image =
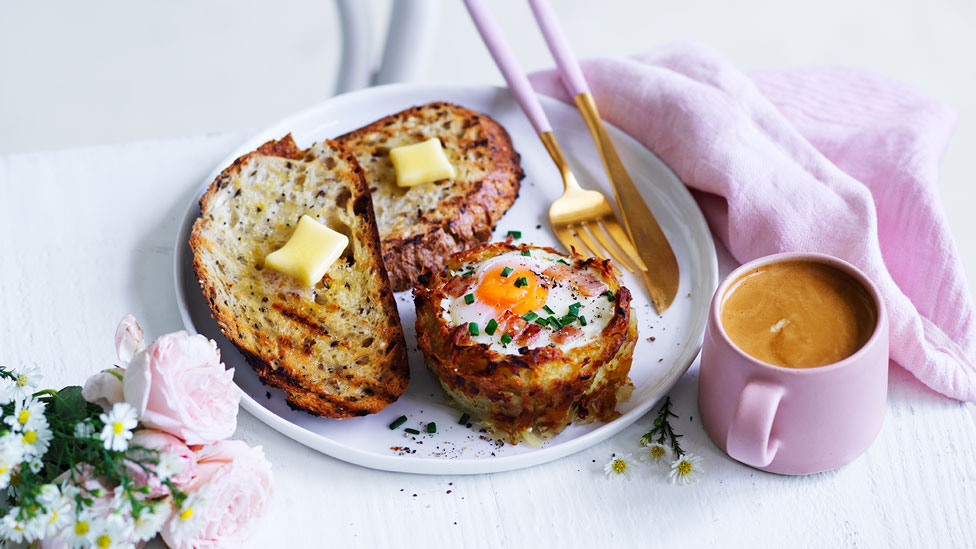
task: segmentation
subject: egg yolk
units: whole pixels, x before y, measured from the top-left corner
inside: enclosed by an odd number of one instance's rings
[[[523,267],[511,267],[504,265],[499,265],[485,273],[475,291],[478,301],[495,308],[500,312],[509,310],[518,315],[522,315],[545,305],[548,290],[544,282],[532,271]],[[507,276],[502,276],[505,269],[511,269]],[[524,285],[517,281],[523,277],[526,283]]]

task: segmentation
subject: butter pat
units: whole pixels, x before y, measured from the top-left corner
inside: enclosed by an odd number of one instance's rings
[[[333,230],[307,215],[302,215],[294,232],[284,246],[268,255],[265,260],[266,266],[285,274],[295,277],[303,284],[310,287],[320,281],[330,267],[340,256],[348,244],[348,238],[343,234]]]
[[[432,138],[425,141],[412,145],[397,147],[390,150],[390,157],[396,172],[397,185],[401,187],[408,187],[445,179],[453,179],[456,175],[455,169],[450,163],[438,138]]]

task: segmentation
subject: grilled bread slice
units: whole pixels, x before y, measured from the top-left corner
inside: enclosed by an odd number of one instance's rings
[[[520,166],[520,158],[504,128],[487,116],[450,103],[437,102],[411,108],[384,118],[336,139],[356,156],[364,170],[371,191],[383,248],[383,257],[395,291],[407,290],[415,285],[420,274],[426,271],[438,271],[448,256],[490,239],[494,226],[515,200],[524,174]],[[395,172],[389,157],[390,149],[436,137],[440,139],[449,160],[456,170],[457,178],[405,188],[397,187]]]
[[[339,418],[373,414],[397,399],[405,391],[409,376],[405,343],[399,316],[384,265],[370,196],[363,172],[351,154],[331,140],[319,143],[306,150],[299,149],[289,135],[239,158],[219,175],[200,201],[201,215],[195,222],[190,241],[194,254],[194,267],[204,294],[224,335],[238,347],[264,383],[285,390],[289,406],[323,416]],[[350,245],[315,287],[305,287],[295,279],[263,267],[264,257],[286,243],[303,213],[348,236]]]

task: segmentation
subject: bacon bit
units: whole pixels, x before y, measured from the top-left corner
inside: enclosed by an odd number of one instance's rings
[[[457,327],[454,331],[454,341],[456,346],[462,346],[471,345],[473,341],[469,332],[467,324],[462,325]]]
[[[544,270],[543,274],[559,281],[564,281],[571,285],[581,294],[587,297],[591,297],[599,295],[607,290],[608,286],[602,281],[593,277],[585,272],[575,270],[569,265],[565,265],[561,263],[556,263]]]
[[[458,298],[465,294],[469,289],[472,282],[471,277],[454,276],[451,280],[446,283],[444,287],[445,293],[451,297]]]
[[[565,326],[553,333],[551,338],[554,343],[561,345],[574,340],[581,336],[583,332],[580,328],[571,325],[569,326]]]
[[[535,340],[542,331],[542,327],[536,324],[527,325],[527,326],[515,339],[515,343],[520,346],[528,346]]]
[[[523,330],[525,330],[528,324],[525,320],[510,311],[505,311],[498,321],[498,332],[511,334],[514,340]]]

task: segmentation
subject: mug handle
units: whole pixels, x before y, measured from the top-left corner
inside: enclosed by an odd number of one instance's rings
[[[780,445],[779,439],[770,440],[771,428],[784,390],[782,386],[760,381],[751,381],[742,389],[728,432],[726,444],[728,454],[736,460],[754,467],[764,467],[769,465],[775,457]]]

